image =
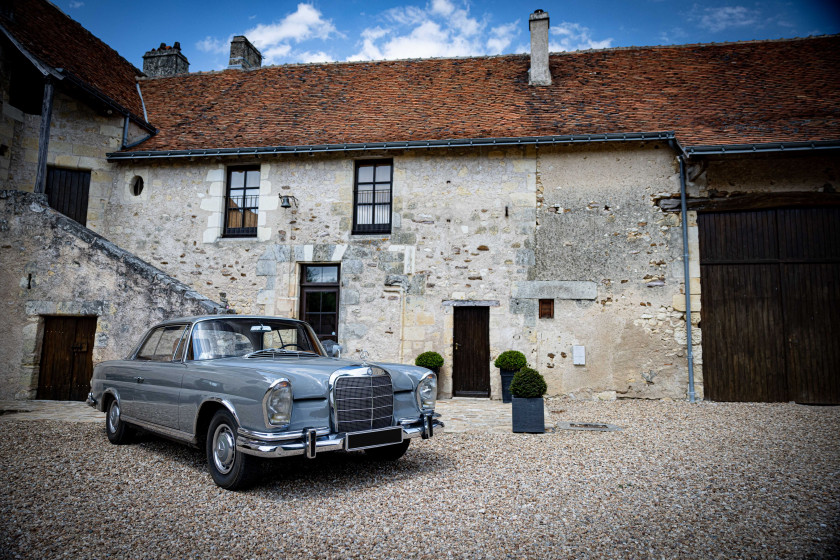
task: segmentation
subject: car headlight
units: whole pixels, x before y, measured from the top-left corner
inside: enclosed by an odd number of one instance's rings
[[[430,372],[421,379],[416,390],[416,395],[418,407],[422,410],[434,410],[437,391],[437,378],[435,374]]]
[[[290,381],[286,379],[280,379],[271,385],[264,398],[264,409],[266,422],[269,427],[274,426],[287,426],[290,424],[292,407],[292,389]]]

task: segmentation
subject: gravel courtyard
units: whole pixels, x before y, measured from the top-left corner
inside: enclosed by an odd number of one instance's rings
[[[834,558],[840,556],[840,407],[809,407],[790,404],[734,404],[624,401],[588,402],[551,400],[552,421],[605,422],[623,427],[619,432],[558,431],[541,435],[444,433],[427,442],[415,440],[405,457],[396,464],[372,464],[361,454],[325,454],[312,461],[298,459],[265,463],[258,483],[250,490],[234,494],[215,487],[207,473],[202,452],[149,436],[127,447],[108,444],[102,424],[5,420],[0,448],[0,557],[21,558],[671,558]]]

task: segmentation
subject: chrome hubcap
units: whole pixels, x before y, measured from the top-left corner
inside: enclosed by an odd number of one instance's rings
[[[120,410],[118,402],[114,401],[110,407],[108,413],[108,427],[111,433],[115,433],[119,426],[119,422]]]
[[[216,429],[213,438],[213,458],[216,469],[222,474],[227,474],[232,470],[235,458],[235,440],[234,435],[230,427],[226,424],[221,424]]]

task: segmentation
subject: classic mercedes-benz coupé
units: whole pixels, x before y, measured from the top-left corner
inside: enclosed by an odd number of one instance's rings
[[[129,357],[96,365],[87,403],[106,413],[106,434],[113,444],[127,443],[136,427],[206,449],[209,471],[216,485],[234,490],[245,486],[251,478],[254,457],[280,457],[298,455],[314,458],[319,452],[363,450],[373,458],[395,461],[405,453],[412,438],[430,438],[442,425],[434,411],[437,388],[436,374],[421,367],[386,363],[367,363],[365,355],[358,361],[329,357],[312,329],[302,321],[274,317],[219,315],[168,320],[149,330]]]

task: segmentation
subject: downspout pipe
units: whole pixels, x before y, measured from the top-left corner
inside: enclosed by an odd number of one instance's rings
[[[681,216],[683,249],[685,302],[686,312],[687,346],[688,374],[688,395],[690,403],[696,403],[696,398],[694,380],[694,362],[692,338],[691,305],[691,295],[689,271],[689,255],[686,192],[686,173],[684,156],[678,156],[680,177]]]

